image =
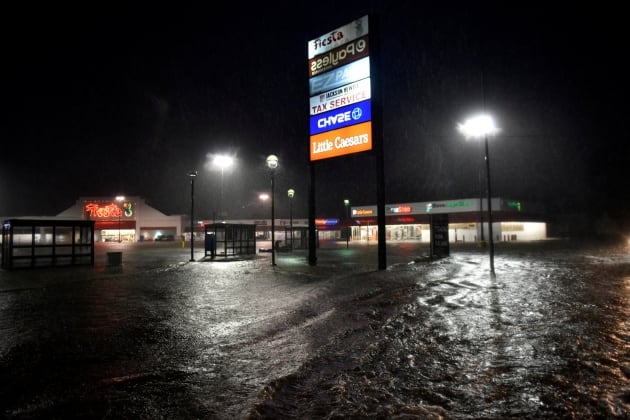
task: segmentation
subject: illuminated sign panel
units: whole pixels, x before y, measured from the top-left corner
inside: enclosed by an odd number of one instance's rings
[[[389,212],[395,214],[411,213],[412,211],[412,207],[408,205],[397,205],[399,206],[391,207],[389,208]]]
[[[351,125],[369,121],[371,120],[371,106],[370,101],[365,101],[359,103],[315,116],[310,118],[310,134],[312,135],[340,128]]]
[[[425,208],[427,213],[436,212],[442,213],[449,212],[453,213],[460,212],[471,211],[470,207],[473,206],[471,202],[464,200],[448,202],[427,203]]]
[[[310,155],[311,161],[340,156],[363,151],[371,150],[372,146],[371,122],[366,122],[311,136]]]
[[[327,53],[322,55],[317,56],[309,61],[309,77],[311,77],[331,70],[337,67],[344,65],[368,55],[368,37],[365,36]]]
[[[366,15],[313,40],[308,43],[308,57],[309,59],[332,50],[344,44],[366,35],[368,32],[368,16]]]
[[[352,209],[352,215],[355,216],[371,216],[376,214],[375,210],[373,209],[364,208],[360,208],[358,209]]]
[[[309,80],[309,88],[310,96],[348,84],[366,78],[370,76],[370,64],[369,57],[366,57],[338,68],[311,78]]]
[[[310,106],[310,160],[312,161],[372,150],[371,95],[368,19],[367,15],[309,42],[308,51]]]
[[[462,213],[478,211],[480,210],[479,204],[480,200],[476,198],[435,202],[420,202],[396,204],[396,203],[386,205],[385,210],[386,215],[390,216],[394,215],[398,216],[403,215],[423,215],[437,213]],[[369,216],[377,214],[376,206],[364,206],[366,207],[352,208],[352,216]]]
[[[512,208],[520,212],[522,208],[521,203],[522,202],[516,201],[507,201],[507,206],[508,208]]]
[[[86,202],[84,205],[84,214],[86,219],[96,220],[101,219],[118,219],[123,217],[127,218],[131,218],[134,213],[133,204],[130,202],[124,202],[121,207],[115,203],[107,202]]]
[[[370,77],[362,80],[310,97],[310,114],[315,115],[366,100],[371,98],[371,88]]]
[[[338,219],[315,219],[315,224],[318,225],[325,225],[327,226],[334,225],[338,224]]]

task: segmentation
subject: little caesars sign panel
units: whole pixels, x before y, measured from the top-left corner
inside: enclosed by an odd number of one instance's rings
[[[313,161],[365,151],[372,150],[371,101],[370,65],[368,46],[368,16],[367,15],[308,42],[308,63],[310,102],[310,160]]]

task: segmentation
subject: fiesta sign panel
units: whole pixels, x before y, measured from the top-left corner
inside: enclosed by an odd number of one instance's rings
[[[309,42],[308,51],[310,106],[310,160],[313,161],[372,150],[372,131],[371,94],[368,19],[367,15]]]
[[[366,15],[352,22],[334,30],[309,42],[308,47],[308,58],[311,59],[317,56],[325,53],[343,45],[363,36],[368,34],[368,16]]]
[[[122,217],[131,218],[134,214],[134,206],[130,201],[126,201],[120,206],[112,202],[97,202],[85,202],[83,207],[84,217],[88,219],[96,220],[122,218]]]

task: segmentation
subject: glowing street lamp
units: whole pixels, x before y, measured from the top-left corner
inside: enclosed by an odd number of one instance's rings
[[[495,277],[494,260],[494,244],[492,224],[491,191],[490,162],[489,158],[488,137],[497,133],[499,130],[495,125],[493,119],[487,115],[480,115],[464,121],[464,124],[458,124],[459,131],[465,135],[466,139],[471,138],[484,139],[487,189],[488,222],[489,224],[489,245],[490,265],[491,275]],[[483,232],[483,226],[481,228]]]
[[[219,167],[221,172],[220,187],[219,213],[219,215],[223,220],[225,217],[225,212],[222,208],[224,201],[223,197],[224,185],[224,169],[229,167],[233,165],[234,161],[232,157],[225,155],[215,155],[212,162],[214,166]]]
[[[291,188],[287,192],[288,198],[289,196],[290,208],[290,250],[293,251],[293,221],[292,214],[293,198],[295,194],[295,190]]]
[[[194,181],[197,175],[197,171],[195,170],[189,172],[188,175],[190,179],[191,191],[191,197],[190,220],[190,260],[191,262],[195,261],[194,256]]]
[[[267,167],[270,169],[271,183],[271,225],[272,247],[272,265],[275,266],[275,226],[274,191],[274,179],[275,171],[278,165],[278,157],[272,154],[267,157],[266,160]]]
[[[125,199],[125,197],[121,195],[115,197],[116,201],[118,201],[119,205],[118,218],[118,241],[120,244],[121,240],[121,216],[124,210],[122,204]]]

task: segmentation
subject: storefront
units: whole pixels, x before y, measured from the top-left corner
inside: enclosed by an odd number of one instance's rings
[[[82,197],[71,207],[58,215],[58,217],[69,217],[95,221],[95,242],[130,242],[145,241],[176,240],[182,236],[182,215],[169,216],[164,214],[147,204],[143,198],[139,197]]]
[[[435,214],[449,214],[449,242],[475,242],[488,239],[488,226],[487,203],[486,199],[471,198],[463,199],[427,202],[420,202],[385,205],[386,225],[386,241],[415,241],[428,243],[430,239],[430,215]],[[535,204],[497,198],[492,198],[493,235],[495,241],[516,241],[545,239],[547,231],[546,223],[543,219],[543,209]],[[351,206],[352,228],[351,240],[377,241],[377,207],[373,206]]]

